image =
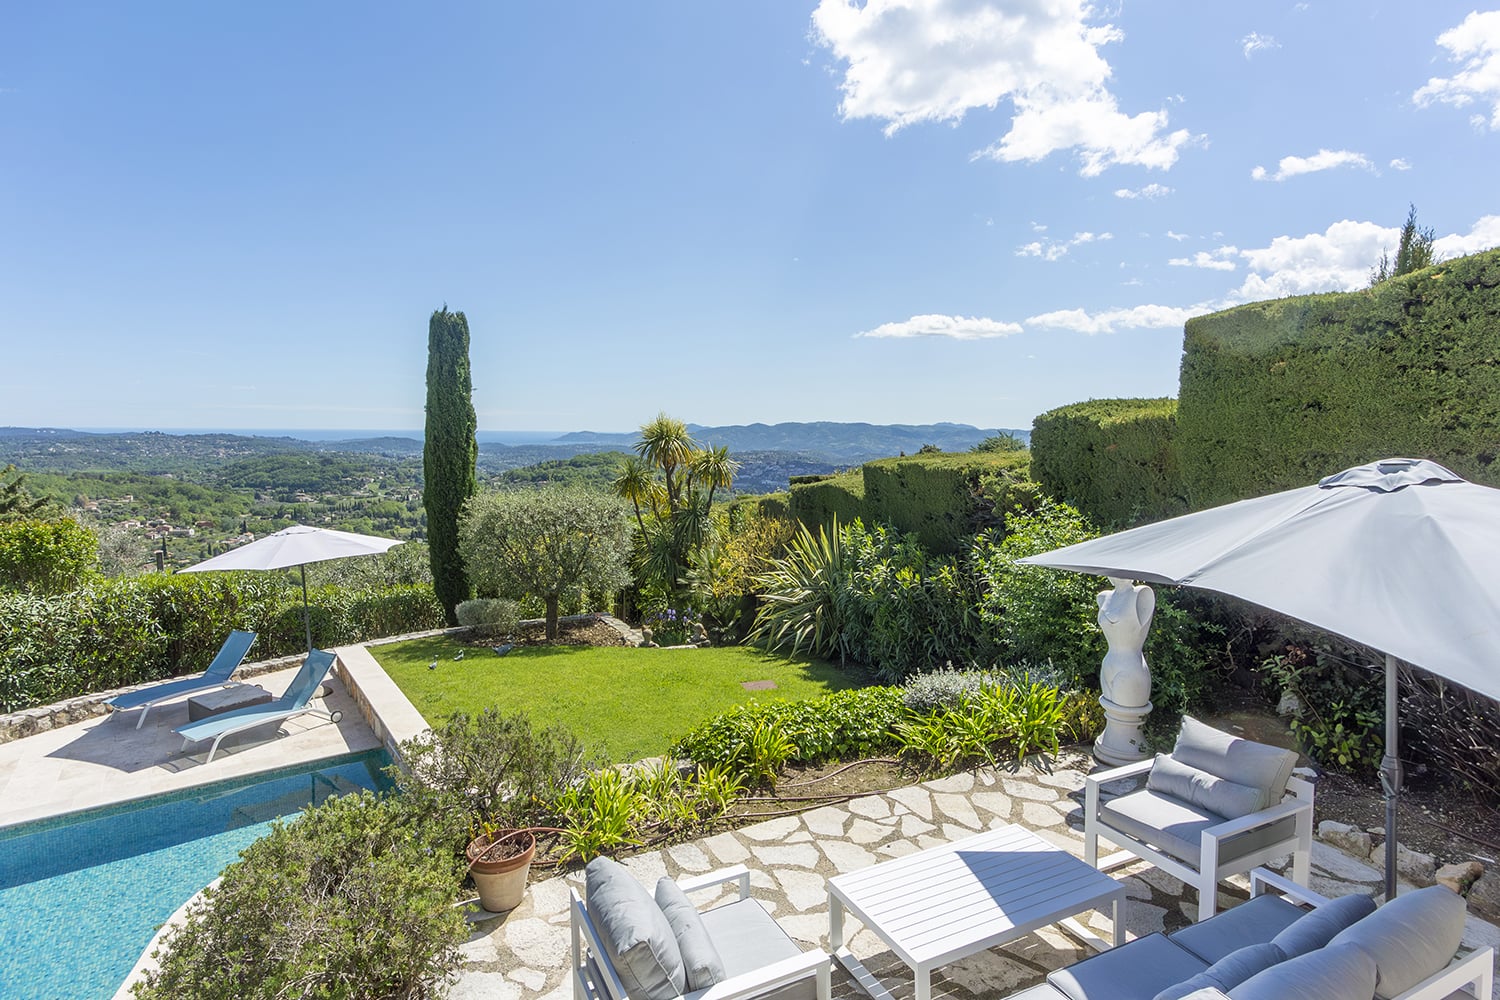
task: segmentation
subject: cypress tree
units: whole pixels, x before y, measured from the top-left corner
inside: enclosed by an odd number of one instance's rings
[[[462,506],[476,492],[477,422],[472,400],[472,383],[469,356],[470,334],[463,312],[449,312],[445,306],[431,315],[429,326],[429,357],[426,378],[427,393],[424,447],[424,505],[435,596],[444,609],[449,625],[456,625],[455,607],[472,595],[459,548],[458,521]]]

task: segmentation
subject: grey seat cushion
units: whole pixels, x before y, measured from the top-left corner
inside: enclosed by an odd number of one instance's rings
[[[1047,981],[1071,1000],[1121,1000],[1125,998],[1151,998],[1163,989],[1185,980],[1207,968],[1208,964],[1158,933],[1132,941],[1128,945],[1106,951],[1048,975]]]
[[[1403,894],[1337,934],[1327,948],[1350,944],[1366,953],[1376,965],[1378,978],[1375,997],[1385,1000],[1406,991],[1446,966],[1452,959],[1461,941],[1467,908],[1464,899],[1440,884]]]
[[[1206,964],[1214,963],[1240,948],[1250,944],[1273,941],[1278,934],[1304,917],[1305,911],[1276,895],[1262,895],[1217,914],[1209,919],[1174,932],[1169,936],[1173,942],[1193,953]]]
[[[1332,900],[1300,918],[1276,935],[1271,941],[1290,959],[1326,945],[1341,931],[1375,911],[1375,903],[1370,897],[1360,894],[1352,894]]]
[[[756,900],[752,898],[737,900],[701,913],[704,926],[724,962],[726,978],[757,970],[775,962],[801,954],[801,950]],[[816,995],[816,980],[810,972],[807,977],[764,996],[774,1000],[812,1000]]]
[[[1240,784],[1261,789],[1261,799],[1255,810],[1266,808],[1281,801],[1289,778],[1298,758],[1297,752],[1253,742],[1214,729],[1189,716],[1184,716],[1172,757],[1179,762]]]
[[[699,990],[712,986],[726,978],[725,965],[706,928],[700,914],[680,887],[671,878],[663,877],[658,881],[655,891],[655,901],[666,917],[676,939],[685,969],[687,990]]]
[[[1148,776],[1147,789],[1185,801],[1210,813],[1228,818],[1238,818],[1257,811],[1264,796],[1260,788],[1235,782],[1184,763],[1170,756],[1158,754]]]
[[[1352,945],[1330,945],[1273,966],[1227,991],[1231,1000],[1370,1000],[1375,990],[1376,970],[1374,961],[1360,949]]]
[[[1183,1000],[1192,994],[1208,987],[1226,991],[1268,968],[1285,960],[1283,952],[1272,942],[1262,942],[1237,949],[1199,973],[1156,994],[1153,1000]]]
[[[1005,1000],[1067,1000],[1066,996],[1048,983],[1044,982],[1018,993],[1012,994]]]
[[[1224,818],[1184,801],[1146,788],[1101,803],[1098,814],[1106,825],[1152,846],[1197,868],[1201,865],[1201,834],[1204,829],[1225,822]],[[1219,849],[1220,864],[1290,838],[1295,836],[1295,817],[1289,816],[1275,822],[1222,840]]]
[[[668,1000],[681,994],[686,986],[685,970],[676,939],[665,915],[646,890],[625,867],[609,858],[599,857],[590,862],[585,869],[586,907],[610,962],[632,1000]]]

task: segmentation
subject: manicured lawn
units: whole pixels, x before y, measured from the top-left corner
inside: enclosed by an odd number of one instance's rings
[[[430,724],[439,722],[455,711],[475,713],[493,705],[506,712],[525,710],[537,725],[565,724],[583,740],[602,746],[613,761],[622,762],[662,754],[670,744],[709,717],[747,700],[803,699],[860,684],[859,680],[823,661],[770,655],[748,647],[669,649],[614,647],[522,647],[501,658],[484,647],[467,647],[440,637],[370,647],[375,657]],[[774,681],[775,690],[745,690],[742,681]],[[453,660],[461,649],[465,658]]]

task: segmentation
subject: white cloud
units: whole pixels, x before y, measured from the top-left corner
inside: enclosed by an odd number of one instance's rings
[[[1344,167],[1356,167],[1373,170],[1373,164],[1362,154],[1353,151],[1320,149],[1310,157],[1288,156],[1280,160],[1276,174],[1270,176],[1264,167],[1256,166],[1251,173],[1252,178],[1258,181],[1269,180],[1282,181],[1290,177]]]
[[[1173,232],[1175,231],[1168,230],[1165,234],[1167,238],[1180,242],[1184,241],[1189,238],[1188,234]]]
[[[1172,193],[1174,188],[1156,183],[1152,183],[1137,189],[1122,188],[1114,190],[1114,195],[1118,198],[1134,200],[1139,199],[1152,200],[1164,197]]]
[[[1451,77],[1433,77],[1413,94],[1413,100],[1420,106],[1426,106],[1435,101],[1462,108],[1476,102],[1491,105],[1488,127],[1500,130],[1500,10],[1480,13],[1476,11],[1469,13],[1461,23],[1437,36],[1437,44],[1448,50],[1450,60],[1461,63],[1460,71]],[[1474,115],[1470,120],[1481,127],[1487,123],[1484,115]]]
[[[1058,310],[1027,318],[1024,322],[1027,326],[1067,330],[1091,335],[1112,333],[1126,329],[1156,329],[1180,327],[1190,318],[1203,312],[1203,307],[1177,307],[1150,304],[1092,312],[1082,309]]]
[[[1076,233],[1069,240],[1056,240],[1044,239],[1025,244],[1015,250],[1015,256],[1040,258],[1049,261],[1055,261],[1066,255],[1071,248],[1095,242],[1108,241],[1113,239],[1113,234],[1109,232],[1097,233],[1086,231]],[[1034,227],[1037,232],[1044,231],[1046,227]]]
[[[1271,35],[1263,35],[1257,32],[1252,32],[1239,39],[1245,59],[1250,59],[1255,52],[1280,48],[1280,44]]]
[[[1411,169],[1411,164],[1403,158],[1398,157],[1391,160],[1389,163],[1389,168],[1399,171],[1407,171]]]
[[[1384,227],[1374,223],[1345,220],[1333,224],[1324,232],[1299,237],[1277,236],[1268,247],[1238,251],[1252,273],[1226,298],[1224,305],[1263,299],[1331,291],[1351,291],[1368,286],[1371,271],[1384,252],[1394,255],[1400,236],[1399,227]],[[1467,234],[1450,234],[1434,240],[1434,252],[1443,260],[1500,246],[1500,214],[1478,218]]]
[[[855,334],[855,338],[900,339],[935,337],[945,337],[957,340],[973,340],[1005,337],[1023,332],[1019,324],[997,321],[986,318],[929,314],[914,316],[905,321],[885,323],[871,330]]]
[[[1321,292],[1352,290],[1367,285],[1371,270],[1383,251],[1393,247],[1400,231],[1373,223],[1344,220],[1333,224],[1325,231],[1300,237],[1278,236],[1267,247],[1239,251],[1251,272],[1239,288],[1230,294],[1231,303]]]
[[[1099,49],[1124,37],[1113,25],[1088,23],[1095,12],[1081,0],[821,0],[812,16],[813,38],[845,64],[840,111],[845,120],[870,118],[885,122],[887,135],[921,121],[959,123],[970,110],[993,109],[1008,98],[1014,109],[1009,132],[977,155],[1008,162],[1036,162],[1057,151],[1075,151],[1082,163],[1081,174],[1093,177],[1115,163],[1169,169],[1193,137],[1185,130],[1169,131],[1165,110],[1126,115],[1105,85],[1112,71]]]
[[[1434,252],[1441,259],[1445,259],[1472,254],[1500,246],[1500,215],[1490,215],[1479,218],[1471,229],[1470,233],[1464,235],[1452,234],[1434,240]]]
[[[1236,258],[1241,254],[1235,246],[1223,246],[1211,251],[1199,251],[1189,258],[1172,258],[1168,260],[1168,265],[1175,266],[1227,271],[1237,270]]]

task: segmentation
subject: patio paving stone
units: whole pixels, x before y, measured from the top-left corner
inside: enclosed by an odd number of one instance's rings
[[[931,795],[927,790],[918,786],[909,786],[896,789],[888,793],[889,797],[907,808],[922,819],[930,821],[933,817],[933,807]]]

